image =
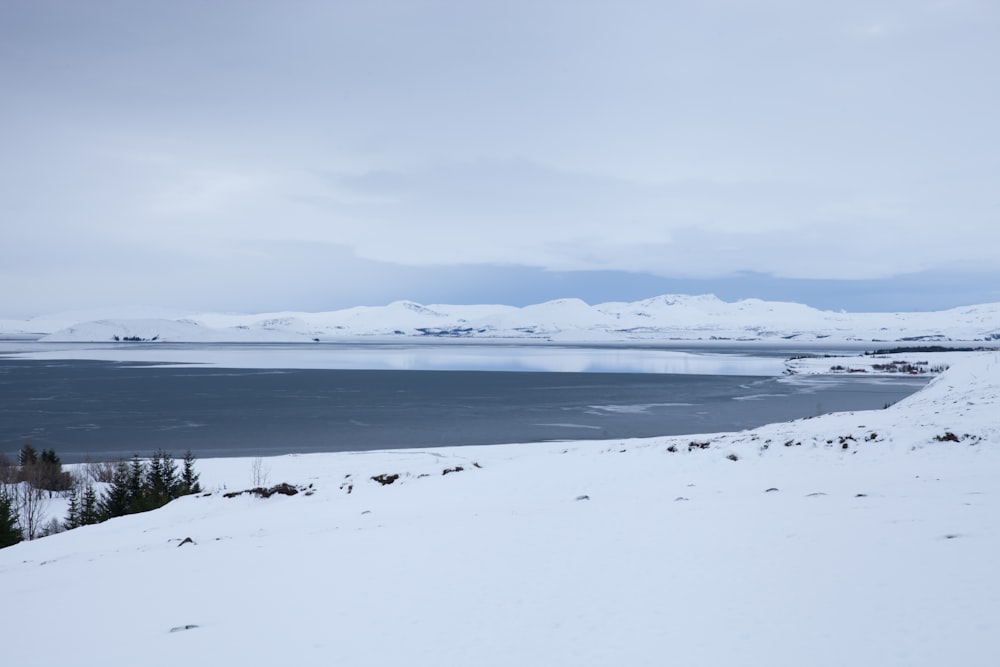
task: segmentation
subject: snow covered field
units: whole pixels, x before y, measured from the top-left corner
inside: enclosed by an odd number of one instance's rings
[[[118,519],[0,550],[5,665],[199,665],[332,664],[355,665],[996,665],[1000,624],[1000,582],[995,561],[1000,549],[1000,356],[991,352],[951,356],[951,368],[920,392],[883,411],[835,414],[738,433],[633,440],[374,452],[199,461],[206,494],[183,498],[158,511]],[[223,496],[250,487],[263,476],[269,486],[285,481],[302,489],[295,496]]]

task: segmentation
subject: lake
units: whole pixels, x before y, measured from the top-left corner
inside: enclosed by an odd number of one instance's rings
[[[314,345],[52,344],[0,341],[0,449],[12,456],[28,438],[36,449],[54,448],[66,462],[147,455],[159,447],[179,455],[189,448],[199,457],[273,455],[291,453],[588,439],[611,439],[738,430],[833,411],[881,408],[918,390],[927,380],[911,377],[783,376],[784,359],[802,348],[774,346],[561,346],[530,344],[324,344]]]

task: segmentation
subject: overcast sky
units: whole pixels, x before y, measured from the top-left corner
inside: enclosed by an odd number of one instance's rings
[[[122,304],[233,311],[321,310],[394,301],[531,303],[569,295],[597,301],[639,299],[667,292],[793,300],[824,308],[863,310],[934,309],[1000,299],[1000,2],[970,0],[706,1],[504,1],[2,0],[0,6],[0,316],[31,316],[53,311]]]

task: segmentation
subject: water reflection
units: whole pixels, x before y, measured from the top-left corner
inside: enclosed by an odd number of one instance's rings
[[[702,352],[607,346],[598,347],[539,345],[469,345],[328,344],[308,345],[168,344],[152,345],[1,343],[0,356],[44,360],[71,359],[163,364],[195,364],[226,368],[385,370],[456,370],[579,373],[641,373],[703,375],[776,376],[784,371],[783,357],[722,353],[707,348]]]

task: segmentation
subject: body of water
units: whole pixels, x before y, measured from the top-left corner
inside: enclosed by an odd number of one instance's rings
[[[881,408],[923,387],[924,378],[782,376],[783,360],[793,349],[714,350],[605,347],[477,345],[248,346],[244,345],[60,346],[32,343],[7,344],[0,362],[0,450],[13,455],[28,438],[36,449],[53,448],[68,462],[147,455],[160,447],[178,455],[190,448],[198,457],[275,455],[289,453],[563,440],[625,438],[738,430],[833,411]]]

